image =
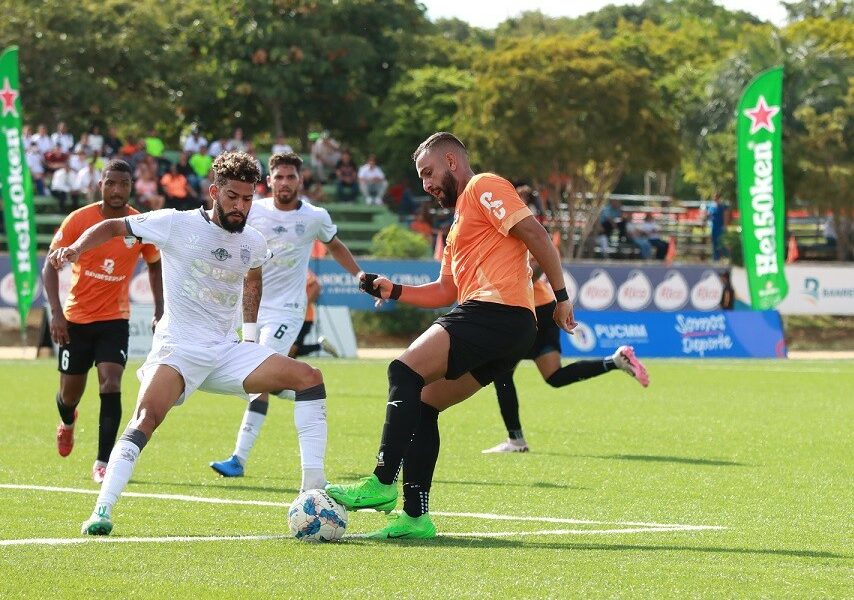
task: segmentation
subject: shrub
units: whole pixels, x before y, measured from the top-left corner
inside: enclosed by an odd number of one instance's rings
[[[430,251],[429,245],[422,236],[397,225],[389,225],[378,232],[372,239],[370,252],[373,256],[381,258],[422,258],[429,255]]]

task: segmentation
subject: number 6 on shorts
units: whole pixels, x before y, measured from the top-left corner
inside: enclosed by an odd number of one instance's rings
[[[281,324],[275,333],[274,336],[275,339],[280,339],[283,337],[287,330],[287,325],[285,324]]]

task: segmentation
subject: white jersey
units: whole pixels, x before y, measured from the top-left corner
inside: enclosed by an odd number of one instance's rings
[[[165,313],[157,326],[154,338],[154,347],[166,345],[209,347],[228,341],[237,341],[236,330],[239,304],[242,297],[244,278],[249,270],[262,266],[270,255],[263,236],[249,225],[240,233],[231,233],[212,222],[203,209],[188,212],[165,209],[137,215],[124,219],[131,234],[157,246],[161,253]]]
[[[259,314],[260,322],[264,313],[283,310],[304,313],[307,301],[306,288],[306,279],[311,250],[315,239],[325,243],[331,242],[338,231],[326,210],[303,201],[297,209],[288,211],[281,210],[275,207],[273,197],[253,202],[247,223],[264,235],[273,257],[263,266],[263,288]]]

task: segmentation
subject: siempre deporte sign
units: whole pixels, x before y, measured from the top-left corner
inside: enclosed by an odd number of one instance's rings
[[[576,311],[578,325],[572,337],[561,331],[561,347],[563,356],[578,357],[602,357],[613,353],[620,345],[633,345],[639,356],[653,358],[781,358],[787,356],[780,315],[775,311],[768,311],[644,313]]]

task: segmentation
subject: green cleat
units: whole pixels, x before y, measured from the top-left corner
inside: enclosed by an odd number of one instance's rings
[[[106,509],[102,510],[95,511],[90,518],[81,526],[81,534],[95,536],[108,535],[112,532],[113,524],[111,518]]]
[[[412,517],[404,513],[389,518],[389,523],[383,528],[377,531],[370,533],[366,537],[372,539],[431,539],[436,537],[436,528],[430,517],[428,512],[418,517]]]
[[[332,498],[349,510],[358,509],[372,509],[388,513],[396,507],[398,493],[396,484],[382,484],[375,475],[371,475],[354,484],[344,485],[328,484],[325,489]]]

